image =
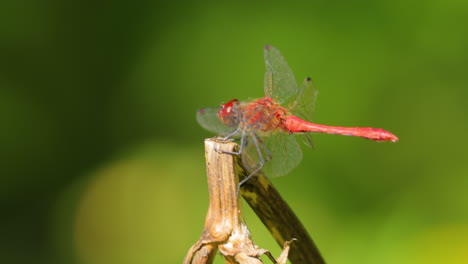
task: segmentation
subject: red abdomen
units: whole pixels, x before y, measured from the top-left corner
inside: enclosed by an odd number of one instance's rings
[[[363,127],[343,127],[322,125],[308,122],[299,118],[295,116],[286,116],[284,122],[285,126],[289,131],[294,133],[303,132],[310,132],[323,133],[345,135],[362,137],[376,141],[390,141],[394,142],[398,141],[398,138],[390,132],[379,128]]]

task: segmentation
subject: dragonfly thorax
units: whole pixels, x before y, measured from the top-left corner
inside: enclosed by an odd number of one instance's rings
[[[284,123],[284,117],[288,114],[286,110],[277,103],[270,98],[265,97],[247,103],[241,104],[240,111],[242,114],[239,125],[248,130],[251,130],[264,132],[277,131],[282,131],[286,130]]]

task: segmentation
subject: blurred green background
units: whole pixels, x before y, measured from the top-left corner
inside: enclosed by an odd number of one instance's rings
[[[115,1],[111,3],[88,1],[23,1],[3,1],[0,5],[0,152],[0,263],[179,263],[201,233],[208,204],[204,158],[203,139],[213,135],[198,126],[195,119],[196,108],[218,105],[232,98],[246,99],[261,97],[264,71],[263,46],[269,43],[281,50],[299,81],[311,75],[319,91],[314,122],[332,125],[381,127],[397,134],[399,143],[378,143],[363,139],[329,135],[314,135],[315,149],[305,149],[303,162],[292,174],[272,180],[308,229],[328,263],[464,263],[468,261],[468,169],[466,133],[468,129],[468,1],[277,1],[199,2]],[[246,205],[246,218],[256,243],[278,255],[280,248]]]

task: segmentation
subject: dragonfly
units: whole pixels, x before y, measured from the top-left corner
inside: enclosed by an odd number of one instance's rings
[[[264,79],[264,91],[265,97],[242,102],[234,98],[218,107],[204,108],[197,110],[197,121],[202,127],[223,137],[224,140],[235,139],[240,140],[239,152],[229,152],[228,154],[240,155],[241,161],[250,174],[239,183],[239,187],[261,170],[269,177],[275,177],[287,174],[298,165],[302,158],[302,152],[297,140],[297,136],[302,136],[306,145],[312,147],[311,133],[320,133],[344,135],[360,137],[380,142],[395,142],[399,139],[390,132],[379,128],[363,127],[351,127],[331,126],[311,123],[317,92],[311,78],[307,77],[299,88],[291,69],[279,50],[272,46],[268,45],[264,49],[264,56],[266,69]]]

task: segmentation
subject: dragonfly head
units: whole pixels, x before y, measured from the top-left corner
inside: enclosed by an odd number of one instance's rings
[[[218,115],[221,121],[226,125],[230,127],[233,127],[238,126],[239,122],[238,113],[238,109],[239,101],[236,99],[232,99],[226,103],[221,105],[221,107],[219,111],[218,110]]]

